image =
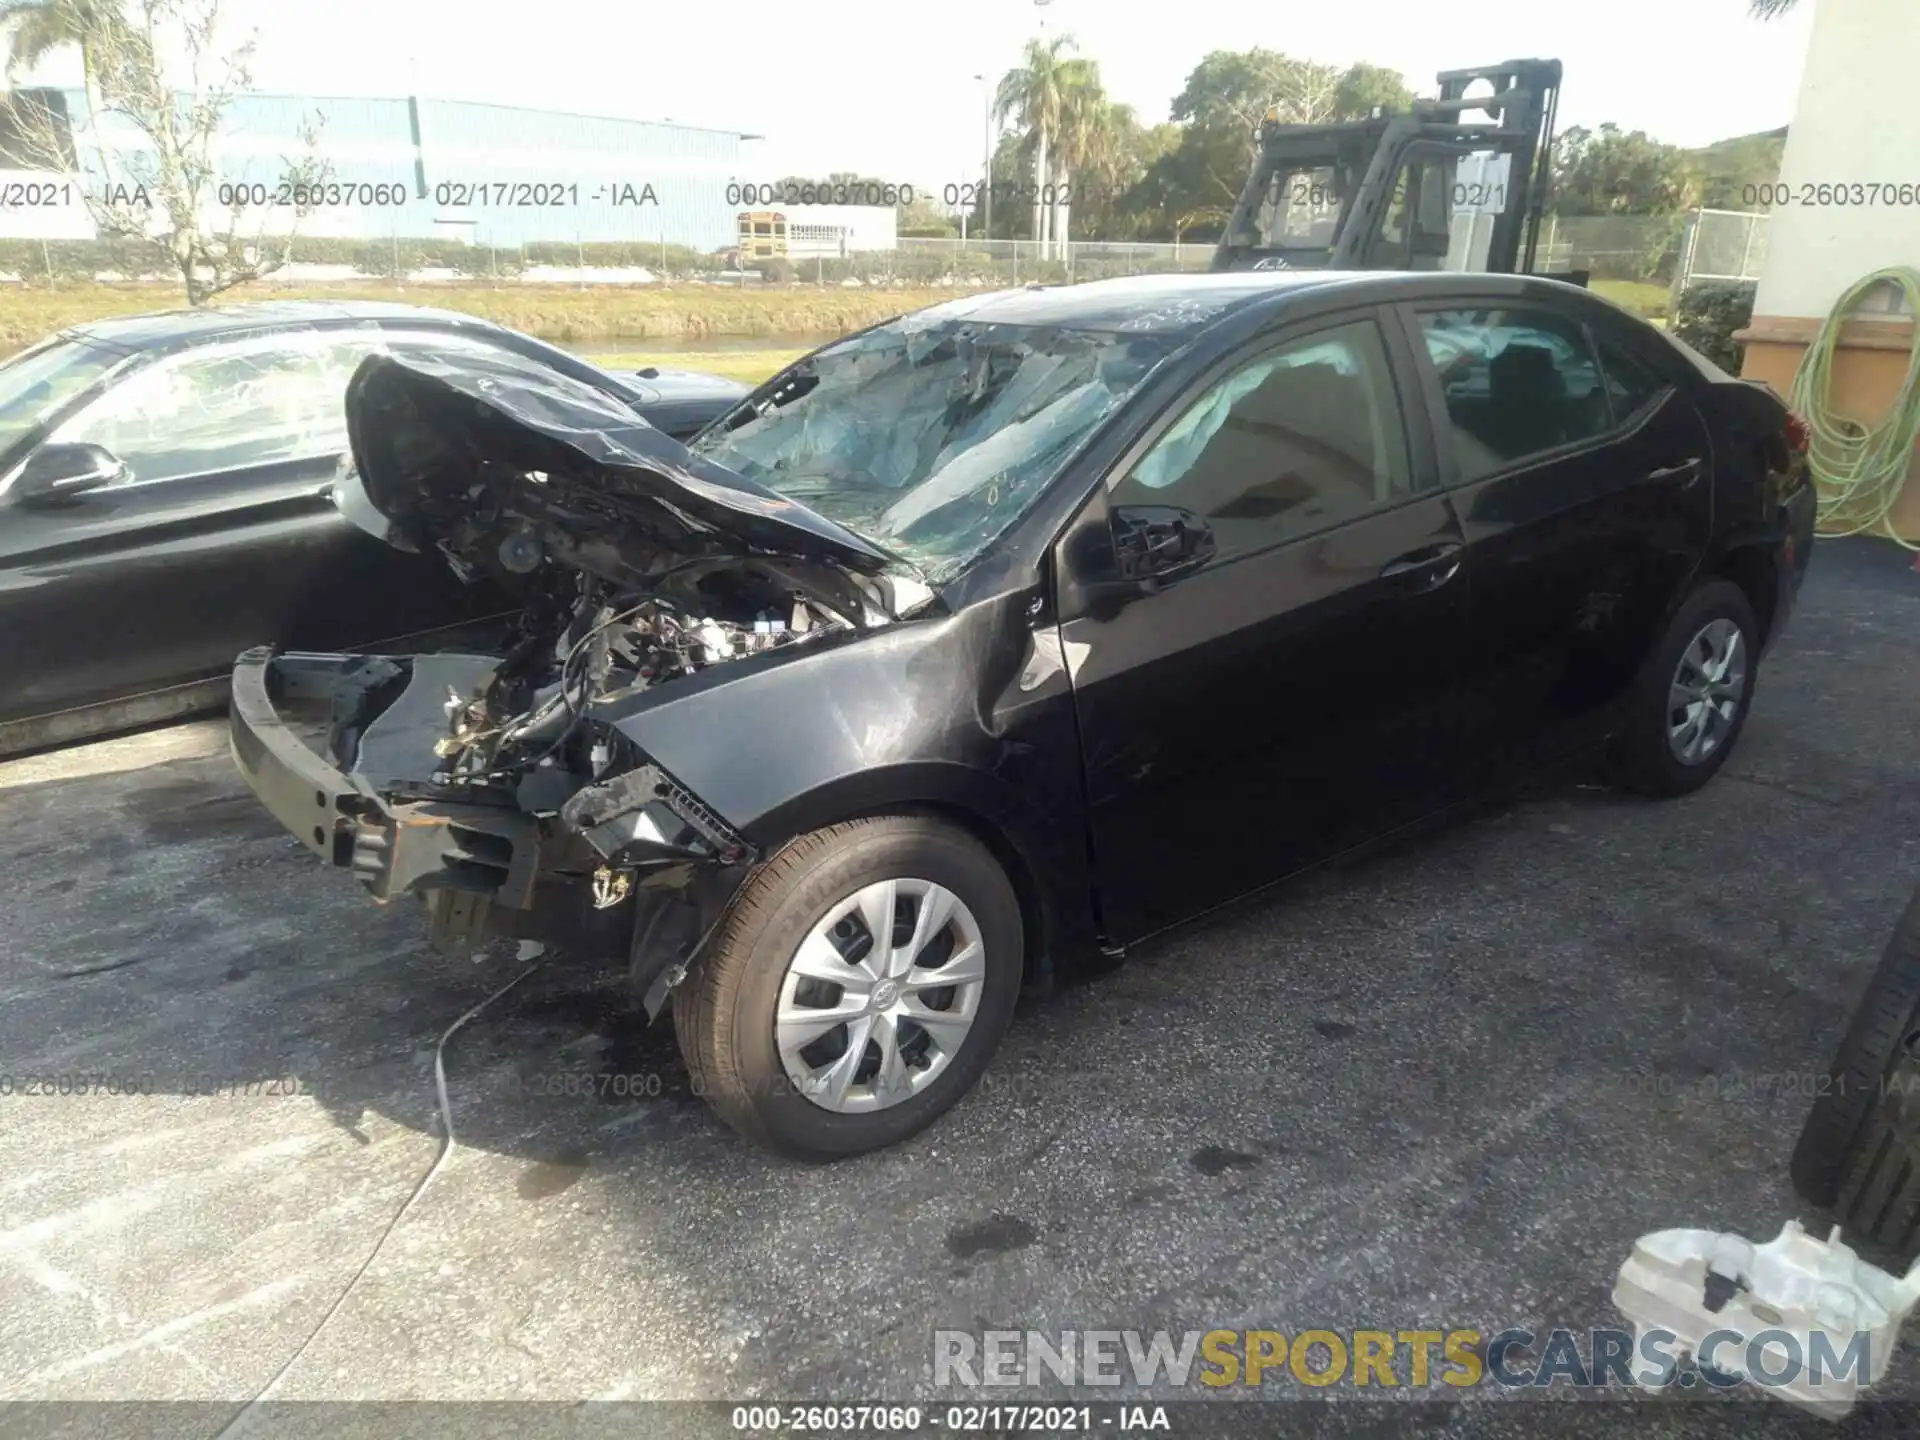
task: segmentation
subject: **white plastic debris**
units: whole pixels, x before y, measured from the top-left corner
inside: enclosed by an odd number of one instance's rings
[[[1650,1332],[1666,1331],[1665,1353],[1699,1358],[1702,1344],[1717,1336],[1705,1359],[1716,1369],[1764,1389],[1767,1393],[1835,1421],[1847,1415],[1862,1392],[1885,1374],[1904,1320],[1920,1300],[1920,1261],[1901,1279],[1860,1260],[1835,1227],[1824,1241],[1789,1220],[1775,1240],[1759,1247],[1739,1235],[1698,1229],[1669,1229],[1641,1237],[1618,1275],[1612,1300],[1636,1327],[1635,1354],[1641,1356]],[[1865,1337],[1860,1364],[1851,1360]]]

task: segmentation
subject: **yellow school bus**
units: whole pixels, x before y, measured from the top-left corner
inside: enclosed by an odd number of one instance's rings
[[[787,218],[783,213],[771,211],[750,211],[737,214],[739,247],[743,259],[748,261],[784,257],[788,254],[788,229]]]

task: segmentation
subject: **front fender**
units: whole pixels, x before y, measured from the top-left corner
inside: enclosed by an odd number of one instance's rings
[[[610,721],[656,763],[763,854],[808,831],[858,816],[928,806],[956,812],[984,831],[1041,907],[1048,948],[1085,944],[1096,936],[1080,758],[1068,676],[1046,657],[1059,654],[1057,630],[1028,595],[997,596],[956,614],[892,625],[852,639],[800,649],[778,664],[711,667],[696,685],[674,685],[644,694]]]

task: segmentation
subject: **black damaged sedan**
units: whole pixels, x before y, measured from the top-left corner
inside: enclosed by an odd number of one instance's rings
[[[1736,745],[1767,647],[1786,622],[1810,555],[1814,509],[1800,424],[1781,403],[1581,289],[1514,276],[1295,273],[1147,277],[966,298],[874,327],[802,359],[683,447],[594,389],[512,359],[374,355],[358,369],[346,396],[360,523],[401,548],[441,553],[459,575],[513,587],[524,610],[500,653],[373,657],[249,651],[234,673],[233,752],[250,786],[290,831],[381,899],[420,896],[442,946],[521,936],[624,957],[652,1015],[669,1008],[693,1078],[732,1126],[789,1153],[819,1158],[857,1154],[916,1133],[964,1094],[986,1068],[1024,986],[1042,986],[1076,955],[1107,954],[1308,866],[1425,822],[1544,768],[1595,755],[1629,786],[1670,797],[1704,785]]]

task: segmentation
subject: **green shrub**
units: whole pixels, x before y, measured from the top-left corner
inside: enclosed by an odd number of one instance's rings
[[[29,282],[89,280],[98,272],[111,272],[135,276],[158,271],[161,257],[153,249],[91,240],[62,240],[0,239],[0,269],[17,275]]]
[[[1742,357],[1741,345],[1732,337],[1751,323],[1757,285],[1752,281],[1703,280],[1690,283],[1682,292],[1675,311],[1673,330],[1675,336],[1733,375],[1739,373]]]
[[[529,265],[641,268],[670,277],[713,269],[713,263],[688,246],[670,244],[663,248],[658,242],[532,243],[524,246],[496,247],[444,237],[357,238],[295,236],[291,258],[295,263],[351,266],[360,275],[390,280],[397,269],[446,268],[473,279],[516,276]],[[97,240],[54,240],[0,239],[0,269],[30,282],[87,280],[102,272],[137,274],[155,271],[159,255],[145,246],[138,252]]]

